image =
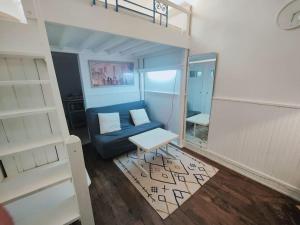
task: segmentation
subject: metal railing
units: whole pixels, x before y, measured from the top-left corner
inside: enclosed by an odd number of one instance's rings
[[[176,4],[168,0],[149,0],[145,1],[141,5],[141,1],[135,0],[92,0],[92,5],[96,5],[97,2],[101,2],[107,10],[107,8],[113,9],[117,12],[119,12],[121,8],[125,11],[141,16],[156,24],[167,27],[171,27],[177,29],[181,29],[181,31],[187,33],[189,36],[191,32],[191,20],[192,8],[191,6],[187,7],[187,6],[184,7]],[[178,24],[176,20],[176,15],[186,15],[186,21],[181,21]],[[180,17],[180,21],[181,19],[185,17]]]
[[[152,6],[151,8],[146,6],[141,5],[131,0],[115,0],[115,5],[114,5],[116,13],[117,11],[118,13],[120,8],[121,8],[137,14],[140,15],[150,18],[153,22],[153,23],[157,23],[161,25],[168,26],[168,13],[169,9],[168,5],[159,0],[153,0],[152,2]],[[108,8],[108,0],[103,0],[105,8]],[[96,5],[96,0],[93,0],[91,4]]]

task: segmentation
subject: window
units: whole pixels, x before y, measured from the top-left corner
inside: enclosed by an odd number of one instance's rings
[[[162,71],[155,71],[147,72],[145,75],[145,91],[162,92],[178,93],[180,83],[179,76],[179,72],[176,70],[164,70]]]

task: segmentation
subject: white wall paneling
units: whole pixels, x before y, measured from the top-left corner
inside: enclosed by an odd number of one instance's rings
[[[299,150],[300,138],[300,113],[299,109],[272,105],[264,105],[260,102],[254,103],[222,99],[215,99],[213,102],[213,107],[208,140],[208,149],[205,151],[196,150],[221,163],[272,188],[289,195],[296,199],[300,200],[300,179],[298,171],[300,171],[300,154]],[[235,112],[231,109],[237,109]]]
[[[213,111],[210,136],[209,137],[208,148],[233,160],[241,163],[299,188],[300,182],[300,178],[296,172],[300,170],[300,153],[298,149],[300,142],[300,111],[296,109],[271,106],[256,105],[252,104],[216,100],[213,104]],[[238,106],[240,110],[233,112],[232,109]]]

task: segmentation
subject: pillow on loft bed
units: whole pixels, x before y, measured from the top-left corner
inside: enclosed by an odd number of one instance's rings
[[[111,133],[109,132],[117,131],[121,130],[120,119],[119,113],[98,113],[99,122],[100,130],[100,134]]]
[[[130,110],[130,113],[135,126],[141,125],[143,124],[150,123],[150,121],[146,112],[145,109],[138,109],[134,110]]]

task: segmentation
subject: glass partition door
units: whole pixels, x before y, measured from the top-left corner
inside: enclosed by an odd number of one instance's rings
[[[206,147],[208,138],[209,125],[211,108],[214,85],[216,62],[216,53],[210,53],[208,54],[196,55],[189,58],[188,76],[187,85],[187,95],[185,123],[185,140],[194,144],[198,145],[202,147]]]

